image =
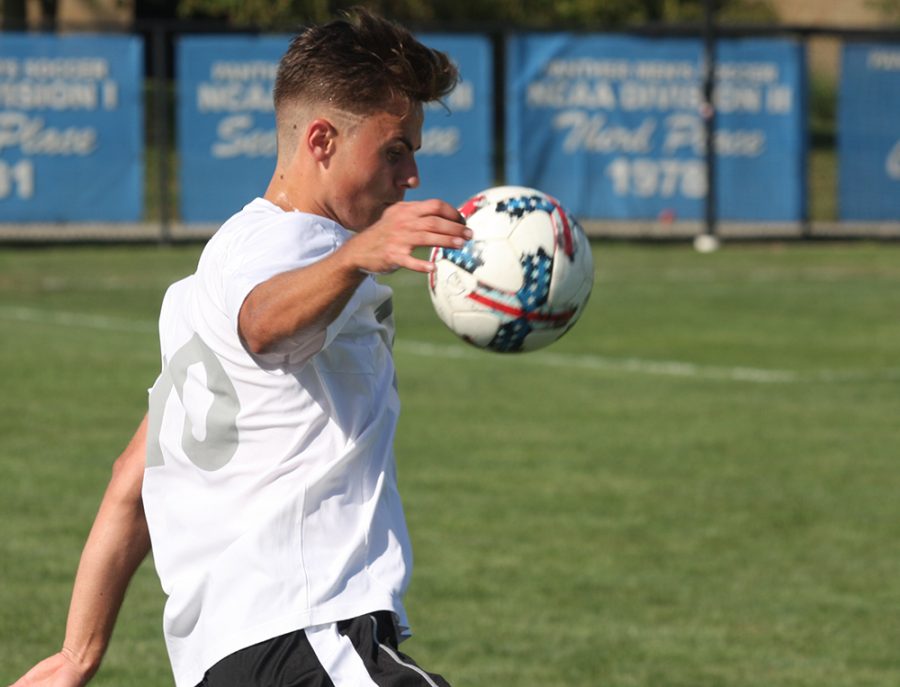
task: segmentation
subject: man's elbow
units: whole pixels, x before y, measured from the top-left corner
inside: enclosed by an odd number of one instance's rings
[[[132,447],[119,456],[113,464],[108,489],[109,495],[121,502],[137,503],[141,502],[141,495],[144,471],[144,461],[143,452],[138,451],[143,447]]]
[[[253,355],[261,355],[272,351],[278,340],[267,328],[260,326],[246,325],[242,319],[239,329],[239,335],[242,342],[247,351]]]
[[[251,354],[258,355],[268,352],[274,343],[274,338],[270,328],[266,326],[266,318],[259,316],[254,307],[246,301],[239,312],[238,321],[238,334],[243,345]]]

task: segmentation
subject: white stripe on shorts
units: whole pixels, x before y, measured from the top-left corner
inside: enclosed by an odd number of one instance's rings
[[[335,623],[305,628],[305,633],[312,648],[329,677],[336,687],[378,687],[372,680],[364,663],[349,638],[339,633]]]
[[[439,687],[425,671],[415,665],[406,662],[389,646],[378,641],[378,646],[397,664],[411,670],[421,676],[426,683],[431,687]],[[376,618],[372,617],[373,629],[373,633],[377,642],[378,632],[378,626]]]

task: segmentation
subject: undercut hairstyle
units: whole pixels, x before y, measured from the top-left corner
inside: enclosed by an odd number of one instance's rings
[[[276,114],[287,104],[326,103],[337,109],[361,115],[366,115],[396,107],[398,101],[414,104],[440,100],[452,90],[459,79],[458,70],[445,53],[427,47],[413,37],[408,30],[361,7],[356,7],[344,13],[343,17],[322,25],[306,28],[293,39],[278,67],[274,89],[274,99]]]

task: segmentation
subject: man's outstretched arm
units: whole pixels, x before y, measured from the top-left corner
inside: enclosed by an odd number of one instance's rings
[[[113,466],[112,474],[81,556],[75,579],[62,650],[37,664],[11,687],[80,687],[86,684],[98,669],[108,644],[127,587],[134,573],[150,550],[150,541],[141,496],[145,460],[147,421],[145,416],[130,442]]]

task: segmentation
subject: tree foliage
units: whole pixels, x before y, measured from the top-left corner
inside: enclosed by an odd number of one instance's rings
[[[900,0],[868,0],[867,5],[878,11],[888,22],[895,24],[900,24]]]
[[[520,28],[567,28],[612,29],[647,23],[686,23],[700,21],[704,15],[704,0],[536,0],[227,0],[180,0],[178,6],[179,16],[216,18],[235,26],[254,26],[262,28],[284,28],[311,22],[321,22],[354,5],[364,5],[390,18],[416,26],[435,27],[451,27],[482,26]],[[720,18],[725,21],[772,21],[775,15],[768,0],[713,0]]]

